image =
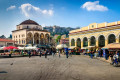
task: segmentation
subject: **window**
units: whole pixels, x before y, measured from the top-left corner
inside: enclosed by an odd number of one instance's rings
[[[19,40],[19,45],[21,42],[19,38]]]
[[[30,26],[27,26],[27,30],[29,27]]]
[[[92,29],[94,26],[95,25],[92,25]]]
[[[25,45],[25,41],[24,39],[24,43]]]
[[[23,45],[23,41],[22,39],[22,43]]]

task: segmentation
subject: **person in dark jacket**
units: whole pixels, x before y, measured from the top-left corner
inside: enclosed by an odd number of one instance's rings
[[[42,54],[42,50],[39,50],[40,56],[41,58]]]
[[[28,53],[30,59],[31,56],[31,51],[29,49]]]
[[[47,58],[48,50],[46,48],[45,54],[45,58]]]
[[[66,58],[68,58],[68,49],[66,49]]]

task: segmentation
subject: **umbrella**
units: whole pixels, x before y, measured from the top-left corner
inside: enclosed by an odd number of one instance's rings
[[[7,50],[5,49],[9,50],[14,49],[19,49],[17,47],[9,46],[10,47],[5,47],[2,49]]]

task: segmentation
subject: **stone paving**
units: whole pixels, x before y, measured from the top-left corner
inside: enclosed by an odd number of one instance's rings
[[[30,58],[26,57],[8,58],[1,58],[0,61],[0,80],[120,80],[120,67],[114,67],[112,66],[108,63],[95,59],[91,59],[87,57],[80,55],[73,56],[68,58],[68,60],[63,54],[60,59],[58,56],[57,56],[53,58],[52,56],[48,56],[46,60],[44,57],[45,56],[40,57],[38,56],[34,56]]]

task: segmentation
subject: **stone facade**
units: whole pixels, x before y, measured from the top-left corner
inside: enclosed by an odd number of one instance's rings
[[[35,44],[48,45],[50,41],[50,32],[46,31],[47,30],[42,30],[42,26],[35,22],[31,20],[27,20],[21,23],[21,24],[16,26],[17,30],[12,31],[12,40],[15,40],[17,45],[21,45],[32,44],[34,45]]]

